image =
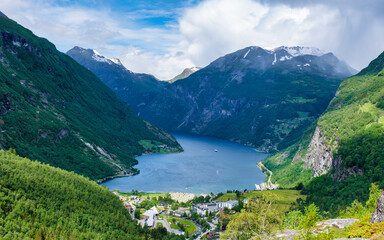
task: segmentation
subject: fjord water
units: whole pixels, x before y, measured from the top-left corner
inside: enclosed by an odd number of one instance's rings
[[[137,157],[139,164],[134,166],[140,170],[140,174],[133,176],[117,178],[102,183],[111,190],[117,189],[124,192],[129,192],[135,190],[149,192],[186,192],[198,194],[202,193],[219,192],[236,189],[236,190],[253,189],[255,184],[259,184],[263,182],[265,177],[256,164],[264,159],[268,154],[257,152],[252,148],[231,142],[214,138],[188,135],[182,134],[173,134],[184,149],[184,152],[172,154],[154,154]]]

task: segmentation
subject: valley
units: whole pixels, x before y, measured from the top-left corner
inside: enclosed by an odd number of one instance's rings
[[[226,55],[219,58],[185,78],[171,83],[155,80],[152,76],[146,75],[151,81],[140,79],[141,74],[137,74],[132,72],[119,63],[115,63],[107,57],[99,55],[94,50],[75,47],[66,53],[94,73],[124,101],[134,108],[138,116],[167,130],[216,137],[254,147],[263,152],[275,152],[289,146],[298,140],[306,128],[318,118],[333,97],[341,81],[357,72],[331,53],[326,53],[316,48],[296,47],[281,47],[270,50],[255,46],[251,46]]]
[[[380,45],[381,34],[373,36],[367,33],[381,32],[381,17],[370,18],[379,7],[373,11],[367,4],[360,4],[352,19],[349,12],[357,2],[312,5],[303,1],[274,2],[251,0],[228,1],[218,0],[151,2],[92,1],[92,9],[89,2],[19,0],[11,4],[7,1],[0,3],[12,17],[0,12],[0,239],[54,240],[91,239],[217,240],[276,239],[283,240],[384,239],[384,84],[384,45]],[[372,19],[372,29],[361,23],[360,10],[365,13],[364,19]],[[240,13],[248,18],[239,21],[233,17]],[[337,34],[352,34],[350,40]],[[308,45],[319,45],[323,50]],[[321,22],[321,28],[312,28]]]
[[[252,148],[228,141],[212,138],[193,135],[179,134],[172,134],[184,150],[182,153],[170,154],[153,154],[136,157],[139,163],[135,166],[141,173],[134,176],[117,178],[103,183],[102,184],[112,190],[116,189],[123,192],[127,192],[133,189],[146,192],[182,192],[198,194],[202,194],[224,192],[228,190],[237,190],[242,191],[246,189],[254,189],[256,184],[260,184],[264,182],[265,176],[256,165],[269,155],[257,152]]]
[[[135,174],[138,171],[131,166],[138,164],[134,157],[146,151],[140,143],[141,140],[152,140],[166,146],[174,152],[183,151],[173,137],[163,130],[150,124],[137,117],[127,105],[117,98],[115,94],[94,75],[66,55],[56,50],[55,46],[45,39],[35,36],[32,32],[6,17],[0,17],[1,49],[0,53],[1,61],[0,73],[1,77],[0,87],[1,91],[0,96],[0,146],[5,149],[14,148],[20,156],[26,157],[81,174],[95,180],[100,180],[116,176]]]

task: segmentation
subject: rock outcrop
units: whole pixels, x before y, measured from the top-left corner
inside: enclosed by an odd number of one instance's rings
[[[313,169],[314,177],[317,177],[327,173],[332,167],[333,159],[332,150],[325,142],[325,136],[321,132],[318,126],[317,126],[314,134],[308,148],[308,152],[305,156],[304,160],[305,162],[304,167],[308,169],[309,168]]]
[[[370,221],[371,223],[380,222],[384,222],[384,193],[383,191],[379,198],[377,202],[377,207],[373,214],[372,215]]]
[[[323,221],[317,224],[319,230],[324,230],[328,228],[329,227],[333,227],[341,229],[343,229],[351,225],[357,221],[360,221],[357,219],[349,218],[347,219],[331,219]]]
[[[333,151],[338,145],[338,141],[337,136],[333,136],[336,140],[336,144],[332,145],[326,143],[326,138],[320,130],[319,126],[317,126],[307,150],[308,153],[304,156],[304,162],[305,160],[304,168],[308,169],[312,169],[315,177],[317,177],[328,173],[332,168],[334,171],[332,176],[335,181],[343,180],[351,176],[359,175],[363,174],[362,170],[356,166],[346,168],[343,163],[343,159],[339,156],[334,156]],[[301,157],[301,153],[302,152],[298,151],[295,156],[293,161],[298,161]]]
[[[332,177],[335,181],[339,181],[344,180],[352,176],[359,175],[363,175],[363,171],[359,167],[355,166],[348,168],[345,167],[343,163],[343,161],[340,156],[338,156],[333,160],[332,167],[334,170]]]

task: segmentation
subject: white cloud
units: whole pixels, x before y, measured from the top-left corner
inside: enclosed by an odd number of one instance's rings
[[[180,20],[180,31],[184,39],[182,45],[186,48],[188,53],[194,61],[201,65],[207,64],[215,58],[227,53],[252,45],[257,45],[263,47],[274,47],[280,45],[288,45],[297,44],[299,35],[306,31],[308,27],[303,24],[310,13],[308,9],[302,8],[290,8],[283,5],[275,7],[271,7],[249,0],[240,0],[236,1],[228,0],[209,0],[192,9],[187,10],[185,14]]]
[[[217,58],[228,53],[248,46],[255,45],[267,48],[277,47],[282,45],[291,46],[297,45],[317,47],[324,50],[333,52],[340,58],[346,61],[353,67],[360,69],[364,67],[379,54],[384,50],[384,18],[374,13],[381,3],[377,1],[370,8],[363,4],[364,10],[362,10],[362,5],[348,1],[343,4],[324,3],[304,4],[291,6],[287,5],[290,1],[281,1],[271,5],[263,4],[254,0],[208,0],[195,7],[187,9],[179,21],[180,25],[180,33],[184,40],[179,44],[179,48],[186,49],[186,54],[196,65],[203,66]]]
[[[127,68],[135,72],[150,73],[161,79],[170,79],[187,67],[196,66],[203,67],[220,56],[251,45],[269,48],[285,45],[300,45],[317,47],[327,51],[331,51],[358,69],[364,67],[384,49],[384,18],[380,16],[381,12],[377,10],[381,1],[374,1],[372,7],[348,1],[341,4],[326,1],[317,3],[299,4],[295,1],[275,0],[271,5],[261,3],[257,0],[205,0],[197,5],[181,10],[174,15],[181,16],[171,25],[140,28],[135,21],[139,18],[147,18],[152,16],[171,16],[171,12],[162,10],[156,11],[143,9],[120,16],[106,8],[86,8],[78,5],[56,6],[53,1],[33,0],[1,0],[0,9],[7,15],[33,31],[38,35],[45,37],[57,45],[59,50],[65,51],[76,45],[95,49],[107,56],[120,58]],[[291,1],[295,5],[287,5]]]
[[[143,51],[138,49],[132,48],[123,55],[120,58],[123,64],[129,69],[134,69],[135,72],[144,73],[155,73],[154,75],[158,78],[162,80],[168,80],[181,72],[181,69],[194,65],[191,61],[180,52],[176,53],[170,53],[163,55],[157,55],[150,52]]]
[[[338,12],[320,7],[308,8],[293,8],[285,5],[267,6],[251,0],[209,0],[189,9],[184,12],[179,20],[180,41],[174,46],[167,50],[171,52],[183,52],[181,56],[177,57],[173,54],[153,57],[150,53],[137,55],[132,53],[128,54],[129,59],[123,58],[124,64],[131,69],[139,69],[143,71],[151,65],[151,71],[164,79],[171,78],[184,68],[192,65],[199,66],[205,66],[217,58],[226,54],[251,45],[255,45],[268,48],[276,47],[282,45],[307,45],[306,40],[314,34],[322,26],[330,24]],[[138,64],[131,61],[135,59],[142,64],[140,69]],[[163,72],[159,72],[160,68]]]

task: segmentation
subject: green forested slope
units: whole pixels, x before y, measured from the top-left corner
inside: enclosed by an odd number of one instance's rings
[[[55,46],[46,40],[35,36],[32,32],[24,28],[8,18],[0,17],[0,149],[15,148],[20,155],[84,175],[94,179],[100,179],[121,174],[128,174],[136,171],[130,167],[137,162],[133,157],[147,151],[138,141],[143,140],[154,140],[167,145],[174,151],[181,149],[174,138],[162,130],[143,121],[136,116],[127,105],[117,98],[114,93],[89,71],[77,63],[70,57],[56,50]]]
[[[309,181],[313,174],[310,169],[303,169],[305,155],[308,151],[308,146],[316,126],[307,131],[310,137],[305,137],[297,144],[265,160],[263,164],[274,172],[273,180],[280,182],[284,186],[292,187],[301,181],[309,183],[302,193],[309,194],[308,201],[314,202],[323,209],[335,213],[356,199],[362,202],[366,201],[371,183],[377,183],[380,187],[384,186],[384,79],[384,52],[378,58],[371,62],[369,66],[358,74],[343,81],[334,99],[325,112],[318,120],[317,125],[324,138],[324,144],[329,149],[333,149],[331,156],[333,155],[332,170],[327,174]],[[300,158],[293,161],[295,156]]]
[[[313,172],[309,169],[304,169],[305,161],[294,161],[296,154],[300,155],[301,158],[303,158],[307,152],[306,150],[311,140],[316,124],[317,123],[313,123],[303,134],[300,140],[291,146],[275,154],[271,155],[262,161],[265,167],[266,167],[273,172],[272,179],[273,183],[277,183],[283,188],[293,188],[297,187],[301,183],[308,183],[313,177]]]
[[[6,152],[0,149],[0,239],[131,239],[143,239],[148,234],[157,239],[183,239],[168,235],[162,230],[144,230],[131,220],[128,212],[117,197],[107,189],[102,187],[82,176],[23,158],[17,156],[10,151]]]
[[[337,147],[334,153],[334,159],[341,159],[341,168],[331,172],[331,174],[314,179],[304,190],[311,195],[308,200],[318,202],[325,208],[335,212],[340,206],[351,203],[357,196],[360,201],[368,200],[364,197],[368,196],[370,183],[377,183],[380,187],[384,186],[384,79],[384,52],[378,58],[371,62],[371,64],[357,75],[346,80],[342,83],[339,89],[339,93],[324,114],[320,118],[318,122],[319,128],[326,137],[328,145],[336,145]],[[335,182],[332,177],[337,178]]]

